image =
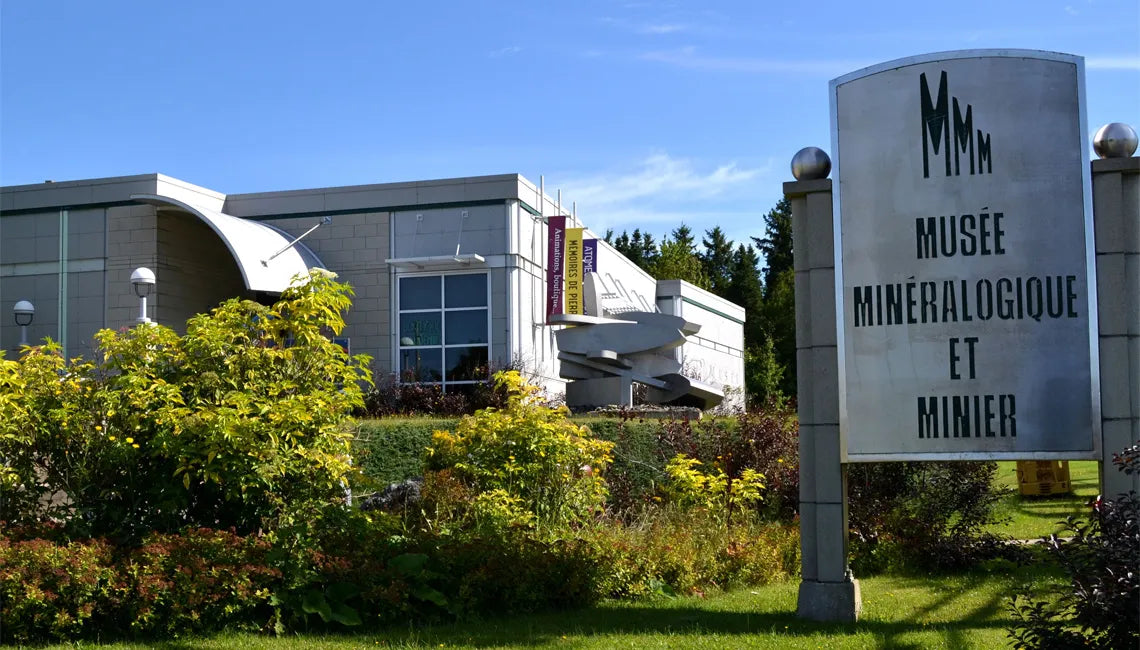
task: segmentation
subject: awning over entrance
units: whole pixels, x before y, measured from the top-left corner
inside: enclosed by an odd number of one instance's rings
[[[153,194],[132,194],[130,199],[154,205],[175,207],[197,217],[210,226],[226,245],[240,269],[246,288],[252,291],[279,293],[288,287],[295,276],[306,273],[310,267],[321,266],[319,259],[303,244],[299,243],[286,249],[291,240],[285,233],[265,224],[232,216],[170,197]]]

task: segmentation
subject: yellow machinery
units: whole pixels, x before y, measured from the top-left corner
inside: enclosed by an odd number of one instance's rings
[[[1016,461],[1016,467],[1020,494],[1024,496],[1041,496],[1072,493],[1072,489],[1068,461]]]

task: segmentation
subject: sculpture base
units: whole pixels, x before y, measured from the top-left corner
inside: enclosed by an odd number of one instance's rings
[[[828,622],[856,622],[861,610],[861,595],[858,580],[850,578],[842,582],[802,581],[799,588],[797,610],[798,617],[813,621]]]
[[[572,409],[600,407],[613,405],[622,406],[632,406],[632,380],[627,376],[619,376],[591,379],[581,379],[569,382],[566,387],[566,405]]]

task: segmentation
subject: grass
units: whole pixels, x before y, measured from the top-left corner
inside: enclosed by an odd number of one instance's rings
[[[1049,496],[1021,496],[1018,492],[1016,462],[1012,461],[998,462],[997,486],[1010,488],[1012,492],[996,504],[995,515],[1001,519],[1008,519],[1008,522],[991,526],[989,531],[1017,539],[1038,539],[1059,532],[1061,527],[1058,523],[1070,515],[1079,516],[1088,514],[1087,502],[1099,494],[1098,462],[1094,461],[1069,461],[1070,476],[1073,493]]]
[[[241,648],[274,650],[332,648],[565,648],[569,649],[654,648],[717,650],[724,648],[825,648],[829,650],[864,648],[985,648],[1008,647],[1006,629],[1012,622],[1006,605],[1009,596],[1024,587],[1046,588],[1060,580],[1056,575],[1037,567],[1010,573],[971,573],[962,575],[921,577],[876,577],[860,580],[864,607],[859,622],[849,625],[812,623],[795,618],[797,581],[734,591],[705,598],[691,597],[635,603],[609,603],[584,610],[449,625],[405,627],[355,634],[331,635],[302,635],[281,639],[242,633],[146,645],[120,644],[99,647],[118,650],[151,647],[171,650]]]

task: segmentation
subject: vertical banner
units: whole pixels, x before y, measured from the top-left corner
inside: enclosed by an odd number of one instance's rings
[[[584,281],[585,273],[597,273],[597,250],[598,246],[596,237],[595,238],[583,239],[582,254],[582,276]],[[587,315],[600,316],[600,314],[590,314],[583,300],[583,313]]]
[[[547,291],[547,300],[546,309],[548,318],[552,315],[562,313],[563,298],[562,293],[563,289],[565,229],[565,216],[553,216],[547,218],[548,232],[548,248],[546,277]]]
[[[565,270],[566,285],[565,294],[565,313],[583,315],[583,295],[582,291],[583,269],[583,236],[584,228],[566,228],[566,247]]]
[[[583,239],[583,251],[582,255],[583,265],[583,275],[587,273],[594,273],[598,272],[597,265],[597,239],[593,238]]]

